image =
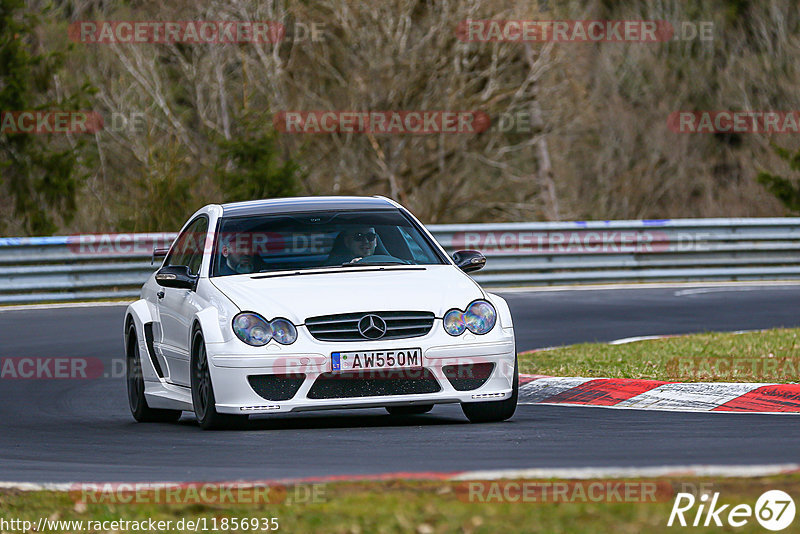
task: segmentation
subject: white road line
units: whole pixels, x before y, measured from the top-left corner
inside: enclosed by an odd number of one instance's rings
[[[637,342],[641,341],[661,339],[668,337],[673,337],[675,336],[661,335],[648,335],[646,336],[639,336],[624,338],[619,339],[611,341],[606,344],[611,345],[619,345]]]
[[[0,306],[0,312],[6,311],[37,310],[63,308],[79,308],[102,307],[128,306],[134,300],[128,300],[124,301],[109,301],[87,302],[54,303],[50,304],[38,304],[18,305]]]
[[[512,287],[490,288],[489,291],[493,293],[552,292],[614,290],[621,289],[665,289],[698,288],[733,287],[756,287],[795,286],[800,285],[800,281],[784,280],[765,280],[761,281],[731,281],[675,282],[624,283],[573,285],[545,286],[528,286]]]
[[[720,292],[729,292],[733,291],[737,292],[750,291],[754,291],[760,289],[759,287],[747,286],[732,286],[730,287],[711,287],[687,289],[676,291],[673,295],[677,297]]]
[[[800,464],[775,464],[771,465],[752,465],[748,466],[734,465],[696,465],[674,466],[634,467],[543,468],[473,471],[460,474],[451,479],[465,481],[474,480],[515,479],[584,479],[607,478],[642,478],[665,477],[759,477],[795,473],[800,472]]]
[[[703,332],[696,333],[679,334],[659,335],[654,335],[636,336],[614,340],[607,343],[609,345],[620,345],[642,341],[662,339],[677,337],[685,337],[699,334],[703,334]],[[750,333],[760,333],[766,331],[765,329],[758,329],[754,330],[741,330],[729,332],[722,332],[721,333],[738,335]],[[710,333],[720,333],[720,332],[707,332]]]

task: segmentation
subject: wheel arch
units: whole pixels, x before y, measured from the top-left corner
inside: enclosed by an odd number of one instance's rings
[[[208,306],[194,315],[191,322],[189,346],[192,347],[196,331],[200,331],[206,343],[223,343],[231,336],[224,336],[223,328],[230,328],[226,321],[222,319],[216,307],[212,306]]]
[[[126,309],[123,334],[124,332],[125,336],[132,321],[137,326],[137,332],[141,332],[142,325],[153,321],[152,315],[146,300],[140,299],[130,304]]]
[[[130,349],[129,345],[130,341],[130,330],[133,325],[135,329],[133,314],[129,313],[126,313],[126,317],[124,322],[123,337],[126,357],[127,357]],[[138,340],[138,334],[137,337]]]
[[[492,293],[486,292],[488,299],[494,306],[497,310],[501,326],[504,328],[513,328],[513,322],[510,309],[505,299],[496,294]]]
[[[198,332],[201,337],[201,339],[205,340],[202,325],[200,320],[196,316],[193,320],[191,329],[190,330],[190,341],[189,346],[190,354],[190,358],[193,358],[196,351],[195,342]]]
[[[136,335],[136,342],[138,343],[142,367],[146,383],[159,380],[158,373],[151,359],[150,349],[148,348],[145,333],[145,325],[153,322],[153,318],[146,300],[141,299],[129,305],[126,310],[124,322],[123,338],[125,350],[125,357],[128,358],[129,348],[129,330],[132,325],[135,329]]]

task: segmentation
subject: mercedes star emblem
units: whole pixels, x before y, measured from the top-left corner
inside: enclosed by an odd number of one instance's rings
[[[362,336],[368,339],[379,339],[385,335],[387,327],[385,321],[380,317],[372,313],[361,318],[358,324],[358,329]]]

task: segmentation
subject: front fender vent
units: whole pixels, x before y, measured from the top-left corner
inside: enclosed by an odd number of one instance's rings
[[[148,322],[143,325],[147,350],[156,373],[159,378],[164,378],[164,374],[155,352],[154,343],[153,322]]]

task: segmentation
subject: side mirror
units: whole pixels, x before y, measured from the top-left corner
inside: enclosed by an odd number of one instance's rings
[[[462,250],[454,253],[452,257],[457,266],[464,271],[468,273],[482,269],[486,263],[486,258],[481,252],[474,250]]]
[[[160,286],[172,288],[185,289],[195,289],[197,276],[192,275],[187,266],[168,266],[159,270],[155,276],[155,280]]]
[[[169,248],[154,248],[151,261],[151,265],[155,264],[156,260],[163,260],[169,252]]]

